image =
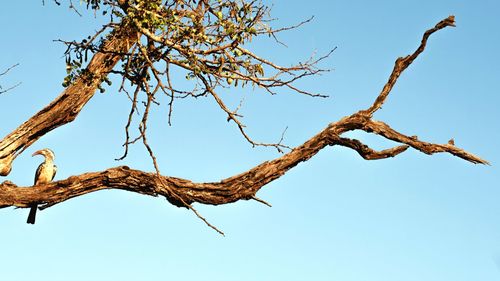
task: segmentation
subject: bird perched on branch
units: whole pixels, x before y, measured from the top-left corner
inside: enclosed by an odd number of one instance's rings
[[[46,149],[39,150],[33,153],[32,156],[39,155],[43,155],[45,158],[44,162],[39,165],[36,171],[34,182],[34,185],[44,184],[52,181],[55,176],[57,169],[53,162],[55,158],[54,154],[51,150],[46,148]],[[31,207],[29,215],[27,221],[28,224],[34,224],[35,222],[37,207],[39,206],[35,205]]]

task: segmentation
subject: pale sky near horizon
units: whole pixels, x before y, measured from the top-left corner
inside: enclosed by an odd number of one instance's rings
[[[421,140],[443,143],[454,137],[456,145],[491,161],[491,166],[475,165],[445,154],[429,156],[410,149],[396,158],[378,161],[364,161],[355,152],[341,148],[328,148],[262,189],[257,195],[272,204],[272,209],[253,201],[243,201],[219,207],[194,205],[208,220],[226,233],[226,238],[217,234],[187,210],[174,207],[164,200],[121,191],[103,191],[83,196],[39,212],[35,226],[25,224],[28,209],[0,209],[0,280],[166,280],[171,279],[233,281],[247,280],[426,281],[500,280],[500,154],[497,143],[500,138],[500,67],[500,2],[495,0],[349,1],[274,1],[263,1],[273,6],[276,26],[293,24],[315,15],[313,22],[280,37],[289,47],[278,46],[271,40],[248,46],[258,53],[286,65],[337,47],[332,56],[321,65],[334,71],[299,83],[302,88],[329,94],[327,99],[312,98],[292,93],[269,96],[260,91],[240,90],[224,93],[224,97],[237,103],[244,96],[243,115],[251,135],[261,141],[276,141],[287,126],[285,141],[290,146],[299,145],[322,129],[329,123],[368,106],[386,81],[396,58],[411,53],[418,46],[423,32],[451,14],[456,16],[457,27],[439,31],[432,36],[425,51],[400,78],[386,104],[374,117],[409,135],[418,135]],[[65,7],[58,7],[49,1],[6,1],[0,11],[2,34],[0,71],[15,63],[21,64],[0,79],[3,87],[22,82],[20,86],[0,96],[0,137],[5,136],[62,92],[61,83],[65,75],[64,46],[54,39],[81,39],[97,29],[101,21],[90,17],[80,18]],[[244,171],[262,162],[280,156],[273,149],[251,147],[209,98],[179,101],[175,106],[172,127],[166,125],[167,110],[163,104],[152,113],[150,141],[157,154],[163,174],[198,181],[215,181]],[[31,185],[40,157],[29,156],[36,150],[49,146],[55,153],[58,167],[57,181],[73,175],[121,165],[148,171],[154,170],[142,145],[132,146],[129,158],[120,162],[113,160],[121,155],[125,124],[129,107],[128,99],[111,87],[103,94],[96,94],[74,122],[52,131],[29,148],[15,160],[11,175],[0,178],[24,186]],[[375,136],[356,132],[351,134],[378,149],[387,148],[394,144]]]

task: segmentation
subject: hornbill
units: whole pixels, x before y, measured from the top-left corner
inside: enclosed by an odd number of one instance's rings
[[[38,155],[42,155],[45,157],[45,161],[39,165],[36,171],[34,182],[34,185],[44,184],[52,181],[55,176],[57,169],[56,164],[55,166],[53,162],[55,158],[54,153],[49,149],[45,148],[46,149],[39,150],[33,153],[32,156]],[[29,215],[27,221],[28,224],[34,224],[36,215],[37,207],[36,203],[35,205],[31,207]]]

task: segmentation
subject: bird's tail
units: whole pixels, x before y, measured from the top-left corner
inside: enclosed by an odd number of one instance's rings
[[[34,205],[36,206],[32,206],[29,213],[27,221],[28,224],[35,224],[36,213],[37,211],[38,205]]]

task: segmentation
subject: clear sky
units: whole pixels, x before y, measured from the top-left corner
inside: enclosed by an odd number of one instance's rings
[[[448,155],[429,156],[410,150],[394,159],[367,162],[352,151],[340,148],[328,148],[260,191],[257,195],[274,205],[271,209],[256,202],[246,201],[219,207],[196,205],[199,211],[227,234],[224,238],[207,227],[190,212],[170,205],[164,199],[147,197],[121,191],[103,191],[77,198],[38,213],[36,226],[26,225],[27,209],[0,209],[0,280],[7,280],[210,280],[229,281],[238,280],[441,281],[500,280],[500,176],[499,127],[500,2],[495,0],[347,1],[273,1],[264,2],[274,5],[275,26],[292,24],[314,15],[316,20],[302,28],[285,34],[280,38],[288,44],[287,48],[265,41],[251,47],[257,52],[286,65],[308,57],[313,52],[323,53],[336,46],[337,50],[322,66],[334,69],[331,73],[301,82],[302,88],[331,94],[329,99],[317,99],[290,93],[270,96],[258,91],[236,91],[225,93],[225,98],[237,100],[245,96],[243,112],[252,137],[264,141],[276,141],[287,125],[286,144],[299,145],[333,121],[366,107],[372,102],[387,79],[396,58],[410,53],[416,48],[424,31],[451,14],[456,15],[457,27],[444,29],[432,36],[427,49],[402,76],[384,107],[375,117],[410,135],[418,135],[420,139],[444,144],[453,137],[457,145],[489,160],[493,166],[478,166]],[[5,1],[0,12],[2,36],[0,69],[20,63],[8,76],[0,78],[3,86],[22,82],[21,86],[0,97],[0,136],[4,136],[55,98],[62,90],[61,83],[65,75],[64,46],[51,40],[83,38],[99,27],[99,21],[89,17],[82,18],[47,1],[46,7],[39,1]],[[155,110],[151,125],[151,143],[156,151],[163,174],[199,181],[215,181],[246,170],[259,163],[280,156],[273,149],[251,148],[210,98],[177,102],[172,127],[167,126],[165,104]],[[154,170],[142,145],[134,146],[129,157],[120,163],[113,160],[122,154],[128,99],[111,88],[104,94],[96,94],[74,122],[49,133],[18,157],[9,176],[2,178],[23,186],[30,185],[41,158],[29,156],[36,150],[48,147],[55,151],[58,168],[57,180],[76,174],[122,165],[149,171]],[[360,132],[352,134],[377,148],[391,147],[390,142]]]

